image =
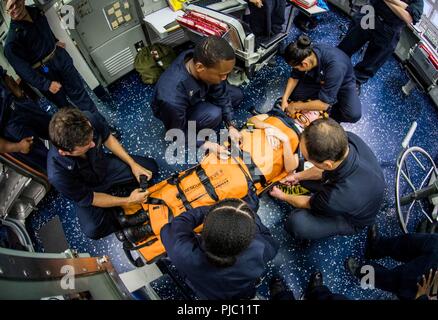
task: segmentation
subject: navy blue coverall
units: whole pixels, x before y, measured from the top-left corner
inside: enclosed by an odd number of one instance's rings
[[[342,50],[350,57],[360,49],[368,42],[368,46],[361,61],[354,67],[357,82],[361,84],[365,83],[368,79],[374,76],[377,72],[389,58],[394,51],[399,40],[402,28],[405,24],[386,4],[383,0],[371,0],[371,4],[374,8],[375,12],[375,27],[372,29],[363,29],[361,26],[361,20],[365,14],[359,12],[354,16],[349,30],[344,38],[337,47]],[[422,0],[403,0],[409,5],[406,10],[410,13],[414,24],[418,22],[421,18],[424,4]]]
[[[250,14],[244,17],[246,22],[248,23],[258,42],[269,39],[273,36],[283,31],[283,25],[285,22],[285,12],[286,0],[263,0],[263,7],[259,8],[255,5],[248,1],[248,5],[250,12]]]
[[[46,113],[32,100],[25,96],[21,98],[15,97],[5,83],[3,78],[5,74],[0,66],[0,136],[11,142],[19,142],[23,139],[29,137],[34,137],[33,144],[31,150],[28,154],[16,153],[11,153],[14,157],[40,172],[46,173],[47,154],[48,150],[40,139],[49,140],[48,130],[51,117]]]
[[[293,70],[290,78],[299,79],[299,82],[289,98],[292,101],[298,101],[319,100],[331,106],[329,113],[331,118],[339,122],[348,122],[353,123],[358,121],[361,117],[362,113],[362,109],[355,85],[355,78],[352,64],[350,58],[343,52],[337,48],[325,45],[315,45],[313,49],[318,61],[318,65],[307,73],[301,72],[298,70]]]
[[[279,248],[279,244],[272,236],[269,230],[264,226],[256,213],[259,206],[259,200],[255,192],[250,191],[249,195],[243,199],[255,213],[257,229],[255,237],[249,247],[237,256],[237,261],[233,266],[225,268],[216,267],[209,263],[204,252],[201,236],[194,233],[193,229],[203,223],[205,216],[211,207],[202,207],[187,211],[162,228],[161,233],[161,239],[166,249],[169,258],[183,276],[186,282],[201,299],[220,300],[249,299],[253,298],[256,292],[256,285],[266,270],[268,262],[274,258]]]
[[[129,166],[116,156],[103,152],[103,145],[110,135],[109,127],[105,120],[100,114],[85,112],[93,127],[93,140],[96,146],[88,151],[85,159],[79,157],[61,156],[55,146],[51,145],[48,155],[47,163],[48,177],[51,184],[62,194],[75,202],[76,213],[83,231],[88,238],[99,239],[121,229],[115,215],[122,209],[117,207],[109,208],[103,208],[92,206],[94,192],[110,193],[113,186],[130,184],[136,181]],[[153,173],[154,178],[158,172],[158,166],[153,159],[140,156],[131,156],[136,162]]]
[[[422,275],[428,275],[430,269],[434,270],[438,270],[438,234],[407,234],[392,238],[386,238],[380,237],[373,245],[373,258],[380,259],[387,257],[391,257],[395,260],[404,263],[392,269],[389,269],[375,262],[369,262],[366,264],[373,265],[375,272],[375,286],[380,289],[391,292],[397,295],[399,299],[410,300],[415,299],[417,291],[416,283],[420,283]]]
[[[82,79],[75,67],[72,59],[66,50],[56,45],[58,41],[55,37],[44,14],[38,8],[26,6],[29,13],[32,18],[33,22],[12,20],[4,48],[4,52],[6,57],[19,76],[26,82],[37,89],[59,108],[65,107],[71,105],[67,100],[67,96],[75,106],[84,111],[96,112],[97,108],[87,93]],[[52,81],[56,81],[61,83],[62,87],[58,93],[54,94],[48,90]],[[32,66],[41,61],[52,53],[55,49],[55,55],[43,66],[33,70]]]
[[[324,238],[336,235],[352,235],[365,227],[373,224],[383,202],[385,183],[383,172],[372,150],[355,134],[347,132],[349,143],[349,154],[341,164],[334,171],[325,171],[319,185],[315,186],[315,181],[302,181],[302,185],[314,192],[310,199],[310,209],[296,209],[290,214],[286,223],[286,230],[296,238],[312,240]]]
[[[153,100],[151,105],[154,115],[163,122],[166,130],[175,129],[180,129],[187,133],[188,121],[195,121],[197,132],[205,128],[215,129],[221,124],[222,120],[227,121],[233,121],[233,108],[238,106],[243,99],[243,92],[238,88],[230,85],[225,81],[217,85],[208,85],[201,81],[195,79],[187,70],[185,64],[193,55],[193,51],[186,51],[179,55],[172,64],[160,77],[156,85]],[[197,146],[200,146],[204,142],[198,141]]]

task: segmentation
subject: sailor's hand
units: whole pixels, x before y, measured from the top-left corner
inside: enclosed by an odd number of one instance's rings
[[[6,74],[5,74],[3,78],[6,86],[12,93],[15,97],[20,98],[24,97],[24,93],[21,87],[20,88],[21,79],[20,81],[16,80],[12,77]]]
[[[430,299],[432,289],[436,286],[438,286],[438,270],[437,270],[433,273],[433,269],[430,269],[428,276],[423,275],[420,283],[417,283],[417,289],[418,287],[416,298],[417,299],[422,296],[426,296]]]
[[[148,170],[137,163],[135,163],[131,165],[131,170],[133,174],[136,178],[139,183],[140,181],[140,177],[141,175],[145,175],[146,176],[148,181],[151,179],[153,174],[152,173],[150,170]]]
[[[285,201],[287,195],[276,186],[274,186],[270,192],[270,195],[275,198],[280,200]]]
[[[32,147],[33,143],[33,137],[29,137],[22,139],[18,144],[19,152],[24,154],[28,154],[30,151]]]
[[[59,41],[55,44],[59,47],[65,49],[66,45],[64,42]]]
[[[269,128],[268,128],[271,135],[272,135],[282,142],[286,142],[289,141],[289,138],[284,132],[277,128],[273,126]]]
[[[139,187],[139,189],[135,189],[130,195],[128,199],[128,202],[131,204],[142,204],[146,202],[150,193],[150,192],[146,190],[144,193]]]
[[[289,103],[287,100],[287,98],[286,100],[284,99],[283,98],[281,104],[281,108],[284,112],[287,107],[288,107]]]
[[[249,0],[249,1],[259,8],[263,7],[263,3],[262,0]]]
[[[55,94],[59,92],[62,87],[62,85],[58,82],[56,81],[52,81],[50,85],[49,90],[52,94]]]
[[[288,136],[282,132],[282,131],[275,127],[267,127],[265,130],[266,137],[269,143],[273,149],[278,149],[281,145],[281,143],[285,143],[289,140]]]
[[[294,102],[290,102],[292,103],[289,103],[285,110],[287,114],[292,115],[293,115],[299,110],[295,107],[297,107],[295,103]]]
[[[268,126],[265,130],[265,135],[267,140],[269,144],[274,150],[278,149],[281,145],[281,144],[280,140],[276,137],[275,132],[275,128],[269,127]]]
[[[299,182],[299,178],[297,173],[293,173],[288,176],[280,181],[282,184],[291,185],[297,185]]]
[[[229,134],[230,138],[235,144],[240,145],[240,144],[242,140],[242,136],[240,132],[234,127],[230,126],[232,127],[229,127]]]
[[[229,158],[231,154],[229,150],[225,147],[213,142],[207,141],[203,146],[204,149],[208,149],[210,152],[215,154],[220,158],[224,160],[228,159]]]

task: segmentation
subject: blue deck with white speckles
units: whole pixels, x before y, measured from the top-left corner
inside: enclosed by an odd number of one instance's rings
[[[345,128],[361,136],[370,146],[377,156],[384,170],[388,186],[385,202],[378,217],[378,224],[383,234],[396,235],[401,233],[396,216],[394,200],[395,160],[401,148],[401,142],[413,121],[417,121],[419,126],[411,144],[426,148],[436,160],[438,153],[438,113],[430,98],[416,89],[407,97],[402,94],[401,87],[409,80],[404,71],[393,56],[383,67],[362,89],[363,118],[355,125],[345,125]],[[283,228],[283,223],[288,213],[288,205],[280,204],[266,196],[262,198],[259,214],[272,233],[281,243],[281,249],[273,262],[274,268],[285,280],[296,296],[300,295],[313,271],[320,270],[324,273],[326,284],[335,292],[343,293],[353,299],[391,299],[392,295],[379,290],[363,290],[346,272],[343,265],[344,259],[350,256],[362,257],[365,238],[365,231],[350,237],[335,237],[327,240],[315,241],[304,247],[291,238]],[[134,71],[109,87],[111,99],[100,104],[99,108],[112,124],[120,130],[122,143],[130,153],[155,157],[161,166],[160,178],[165,178],[177,171],[188,168],[182,165],[174,166],[166,165],[163,160],[166,144],[164,140],[164,129],[160,121],[153,117],[150,106],[153,90],[153,86],[143,84]],[[71,202],[53,191],[47,197],[32,216],[30,225],[34,231],[38,231],[43,225],[55,215],[59,215],[70,246],[80,252],[88,252],[93,256],[108,255],[118,271],[123,272],[134,269],[125,256],[120,243],[113,235],[98,241],[89,240],[82,234]],[[291,70],[281,58],[277,58],[277,65],[273,67],[264,67],[244,89],[245,99],[236,116],[241,125],[250,115],[248,111],[254,105],[261,111],[269,109],[275,99],[280,96]],[[348,24],[348,20],[345,16],[333,11],[323,17],[317,29],[309,34],[314,42],[337,45],[341,32],[339,26]],[[394,262],[387,260],[382,260],[383,265],[393,266]],[[266,283],[260,290],[262,295],[267,296]],[[298,33],[295,29],[290,36],[290,40],[294,40]],[[41,247],[40,240],[35,236],[36,247]],[[169,298],[174,296],[166,294]]]

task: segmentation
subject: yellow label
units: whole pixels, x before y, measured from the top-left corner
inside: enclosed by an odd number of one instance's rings
[[[173,11],[177,11],[182,9],[183,7],[183,2],[184,4],[185,0],[168,0],[169,5],[172,9]]]

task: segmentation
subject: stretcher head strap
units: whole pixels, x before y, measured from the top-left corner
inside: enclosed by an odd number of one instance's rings
[[[277,118],[281,121],[288,127],[291,128],[300,138],[301,132],[297,125],[292,118],[286,115],[285,112],[280,109],[276,104],[272,110],[268,112],[268,115],[273,116]]]

